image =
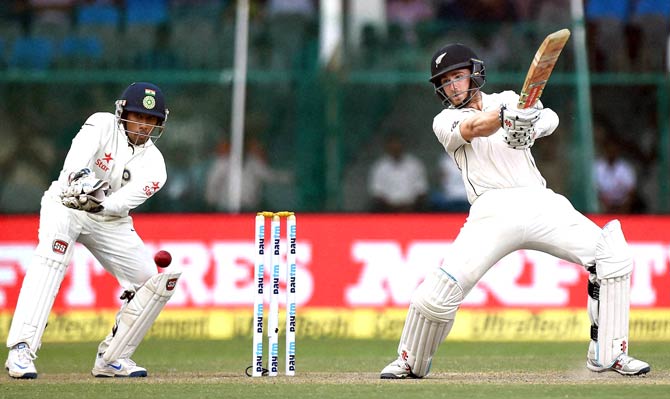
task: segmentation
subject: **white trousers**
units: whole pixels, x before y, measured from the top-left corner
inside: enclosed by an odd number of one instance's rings
[[[490,190],[478,198],[471,207],[467,220],[445,257],[442,268],[456,279],[466,294],[470,291],[491,267],[507,254],[520,249],[536,250],[547,253],[570,262],[582,265],[586,268],[595,265],[595,248],[602,231],[596,224],[575,209],[565,197],[545,188],[514,188],[508,189]]]
[[[158,271],[142,240],[134,229],[133,221],[130,216],[105,220],[99,216],[65,207],[47,193],[42,200],[40,216],[38,255],[41,248],[50,252],[53,238],[55,234],[65,235],[85,246],[100,263],[104,269],[117,279],[121,287],[127,290],[136,290]]]

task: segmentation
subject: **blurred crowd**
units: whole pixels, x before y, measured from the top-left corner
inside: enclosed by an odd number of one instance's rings
[[[348,211],[421,211],[462,212],[468,208],[455,166],[444,154],[432,152],[434,141],[429,122],[439,109],[430,85],[418,86],[376,84],[351,80],[337,89],[346,102],[339,105],[342,120],[337,148],[331,148],[325,130],[306,115],[314,97],[322,101],[330,86],[317,73],[319,0],[250,0],[249,69],[270,77],[269,85],[260,78],[250,85],[247,103],[244,210],[284,206],[296,209]],[[0,73],[79,70],[148,71],[171,71],[175,73],[224,70],[233,66],[235,0],[9,0],[0,2]],[[434,50],[448,41],[471,45],[485,62],[490,75],[507,72],[524,73],[538,44],[547,32],[571,26],[570,0],[386,0],[383,19],[362,24],[357,35],[346,35],[342,71],[420,72],[427,75],[427,63]],[[0,172],[0,213],[37,212],[41,193],[57,175],[70,141],[89,112],[112,107],[117,91],[127,83],[81,82],[75,86],[57,82],[46,85],[5,78],[2,82]],[[195,84],[164,83],[171,113],[167,136],[159,142],[168,162],[169,182],[158,202],[146,205],[145,211],[206,212],[226,210],[227,163],[230,90],[193,77]],[[654,85],[625,82],[617,85],[602,85],[592,88],[596,161],[592,170],[601,212],[626,213],[655,212],[658,193],[659,116],[654,97],[646,94]],[[585,0],[585,18],[590,70],[595,73],[667,75],[670,26],[670,2],[666,0]],[[565,127],[546,147],[534,149],[550,185],[565,193],[569,188],[564,173],[573,120],[571,105],[560,102],[570,94],[553,95]],[[329,162],[327,151],[338,151],[341,200],[311,201],[310,188],[299,188],[312,180],[306,165],[292,163],[287,154],[301,144],[306,150],[298,154],[318,166]],[[572,73],[573,52],[566,50],[557,69]],[[302,189],[307,200],[296,199]],[[320,148],[326,155],[310,154]],[[333,195],[328,188],[314,188]]]

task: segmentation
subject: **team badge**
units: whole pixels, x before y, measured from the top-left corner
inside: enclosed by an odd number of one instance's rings
[[[156,104],[155,98],[149,95],[148,95],[146,96],[145,96],[142,102],[144,107],[149,110],[154,108]]]

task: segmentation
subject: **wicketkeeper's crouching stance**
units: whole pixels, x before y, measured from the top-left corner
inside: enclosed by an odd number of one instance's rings
[[[134,363],[130,358],[173,293],[181,272],[158,273],[150,255],[133,227],[129,211],[143,203],[163,186],[167,178],[164,160],[154,141],[162,134],[168,113],[161,90],[151,83],[132,83],[116,103],[116,113],[96,113],[90,116],[74,139],[58,180],[53,182],[42,198],[40,215],[39,242],[24,279],[7,339],[9,354],[5,365],[12,378],[37,378],[37,372],[34,363],[50,313],[74,249],[75,241],[83,244],[118,281],[124,291],[121,297],[123,302],[111,332],[99,345],[92,372],[95,377],[146,377],[148,372]]]
[[[486,81],[484,63],[466,46],[455,44],[440,49],[431,60],[431,81],[446,108],[434,118],[433,129],[439,141],[461,169],[471,206],[468,218],[445,256],[441,267],[429,274],[419,286],[412,297],[398,348],[398,357],[381,371],[381,379],[422,378],[429,373],[433,356],[452,328],[456,314],[464,298],[491,267],[507,254],[520,249],[537,250],[583,266],[589,272],[588,297],[588,312],[592,323],[586,367],[595,372],[611,370],[626,375],[638,375],[650,372],[650,365],[628,355],[629,302],[630,277],[633,269],[633,260],[618,220],[613,220],[602,228],[574,209],[567,199],[549,189],[536,166],[530,150],[535,140],[550,134],[558,127],[558,114],[540,103],[532,109],[518,109],[519,95],[511,91],[489,94],[479,91]]]

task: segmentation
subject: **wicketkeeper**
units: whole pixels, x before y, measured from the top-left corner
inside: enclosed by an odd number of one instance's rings
[[[454,43],[437,51],[431,59],[431,81],[445,108],[434,118],[433,129],[438,140],[460,168],[471,206],[468,218],[445,256],[441,267],[429,274],[417,289],[412,297],[398,348],[398,357],[381,371],[381,379],[422,378],[429,373],[433,356],[452,328],[456,314],[464,298],[491,267],[507,254],[520,249],[537,250],[583,266],[589,274],[588,293],[588,313],[592,324],[586,366],[590,371],[599,372],[611,370],[625,375],[640,375],[650,371],[650,365],[628,355],[629,291],[633,261],[619,222],[615,220],[601,228],[576,210],[565,197],[550,190],[536,165],[530,150],[536,140],[549,135],[558,127],[559,119],[555,112],[539,103],[535,109],[516,109],[519,95],[511,91],[489,94],[481,92],[486,80],[484,64],[469,47]]]
[[[73,140],[58,179],[53,182],[42,198],[37,248],[24,278],[7,340],[9,351],[6,367],[11,377],[32,379],[38,377],[34,363],[51,310],[74,249],[75,241],[83,244],[123,288],[122,305],[110,334],[99,344],[92,372],[95,377],[146,377],[146,369],[135,364],[130,358],[173,293],[180,273],[166,272],[159,274],[142,240],[135,231],[129,212],[143,203],[164,186],[167,177],[164,159],[155,142],[163,133],[168,114],[162,91],[154,84],[141,82],[129,85],[116,103],[115,113],[99,112],[89,117]]]

